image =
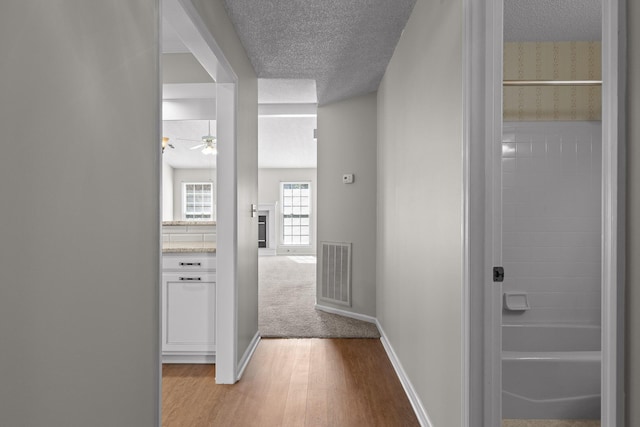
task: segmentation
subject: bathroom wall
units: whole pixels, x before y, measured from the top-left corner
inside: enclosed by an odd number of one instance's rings
[[[502,161],[503,179],[503,263],[505,270],[504,291],[527,291],[532,309],[525,312],[504,312],[504,324],[557,323],[600,324],[600,285],[601,127],[600,122],[513,122],[504,124]]]
[[[601,80],[601,42],[509,42],[504,44],[504,80]],[[566,121],[601,120],[601,86],[557,86],[549,87],[518,86],[504,88],[504,121]]]

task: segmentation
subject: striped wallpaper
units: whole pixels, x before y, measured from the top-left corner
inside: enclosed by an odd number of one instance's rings
[[[601,80],[601,42],[510,42],[504,44],[504,80]],[[559,86],[554,87],[505,87],[503,97],[504,121],[572,121],[601,120],[601,88],[590,86]]]

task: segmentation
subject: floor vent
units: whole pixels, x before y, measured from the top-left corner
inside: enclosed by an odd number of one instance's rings
[[[318,299],[325,301],[347,306],[351,307],[351,243],[343,243],[321,242],[320,261],[319,265],[320,271],[320,286]]]

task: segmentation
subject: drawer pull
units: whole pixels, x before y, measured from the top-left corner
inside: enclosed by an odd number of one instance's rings
[[[201,266],[201,262],[180,262],[179,265],[182,266]]]
[[[180,277],[179,280],[182,281],[201,281],[201,278],[199,277]]]

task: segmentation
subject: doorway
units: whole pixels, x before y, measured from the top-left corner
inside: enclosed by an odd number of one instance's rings
[[[258,163],[259,231],[258,235],[259,265],[259,329],[262,337],[303,337],[314,317],[317,194],[316,190],[317,172],[317,141],[314,134],[317,124],[317,104],[316,85],[314,80],[291,79],[258,79]]]
[[[618,181],[623,164],[618,139],[620,129],[618,68],[620,55],[617,1],[604,1],[596,6],[601,14],[601,54],[587,44],[587,65],[590,55],[602,63],[602,104],[601,125],[593,117],[581,120],[579,111],[566,123],[530,124],[504,121],[510,96],[516,98],[517,114],[526,114],[527,89],[516,88],[515,96],[503,88],[503,80],[561,80],[560,74],[552,74],[563,47],[558,41],[551,41],[551,66],[544,65],[545,47],[533,45],[531,68],[509,78],[505,52],[515,47],[517,65],[527,64],[527,45],[512,45],[506,40],[508,0],[488,1],[483,23],[490,31],[469,43],[485,50],[488,58],[481,63],[488,79],[482,82],[470,80],[475,94],[487,93],[471,102],[482,109],[480,123],[471,121],[471,129],[479,129],[487,146],[471,150],[469,177],[482,179],[482,185],[471,181],[470,190],[485,196],[483,202],[470,201],[470,212],[484,211],[479,218],[470,216],[470,320],[483,321],[482,332],[471,323],[471,336],[482,336],[484,351],[471,340],[470,357],[480,356],[480,362],[471,359],[470,414],[481,420],[477,425],[499,426],[507,415],[513,416],[513,400],[529,393],[526,404],[537,401],[561,403],[583,399],[592,414],[568,415],[563,408],[558,415],[548,408],[538,415],[522,417],[528,419],[596,418],[597,425],[614,426],[621,420],[622,367],[618,360],[622,348],[619,293],[622,288],[623,254],[620,247],[622,229]],[[579,341],[591,343],[579,349],[580,365],[589,364],[590,385],[578,396],[537,394],[512,387],[513,364],[518,358],[511,346],[518,341],[530,350],[546,356],[568,367],[571,349],[548,351],[552,340],[544,339],[535,345],[539,330],[528,338],[512,330],[535,323],[538,329],[554,318],[570,328],[571,337],[583,336]],[[573,166],[586,169],[586,148],[579,144],[589,138],[589,171],[598,191],[580,190],[576,174],[564,182],[573,181],[569,191],[560,181],[549,182],[553,174],[539,175],[532,166],[544,144],[545,161],[554,163],[553,144],[558,138],[569,147],[573,141]],[[578,263],[588,251],[591,257],[572,281],[573,290],[587,292],[563,306],[562,300],[572,292],[549,284],[547,279],[570,272],[575,266],[556,261],[565,256]],[[560,227],[570,209],[579,205],[591,213],[589,219],[570,221],[569,229],[540,231],[557,241],[546,248],[526,247],[527,243],[545,244],[544,239],[535,232],[546,227]],[[564,233],[584,233],[603,238],[570,250],[569,236],[559,237]],[[552,102],[561,99],[563,89],[574,99],[568,103],[571,108],[579,106],[580,90],[568,84],[565,89],[550,88]],[[565,210],[554,225],[543,224],[532,218],[545,207],[550,214],[554,209]],[[533,81],[533,115],[539,113],[544,105],[544,89]],[[535,255],[540,263],[553,263],[553,268],[536,277],[534,267],[527,264]],[[599,80],[597,75],[582,76],[570,64],[568,80]],[[580,41],[569,42],[568,60],[579,60]],[[522,212],[530,219],[527,230],[512,229]],[[515,383],[543,383],[542,375],[518,379]],[[575,379],[565,379],[555,392],[564,393],[564,385],[578,385]],[[539,322],[533,322],[536,310],[549,315]],[[590,229],[575,229],[582,221],[591,222]],[[587,109],[595,98],[587,89]],[[561,328],[550,328],[557,339],[562,334]],[[479,291],[471,285],[476,280],[484,285]],[[544,285],[551,295],[531,295],[545,290]],[[519,154],[524,171],[517,170]],[[551,70],[551,77],[536,74]],[[558,121],[552,106],[552,121]],[[555,167],[547,163],[547,172]],[[504,273],[492,267],[504,267]],[[570,340],[559,339],[565,346]],[[471,61],[471,69],[479,64]],[[544,367],[547,376],[551,368]]]
[[[215,243],[216,247],[214,273],[215,295],[210,298],[214,307],[209,307],[209,313],[200,317],[212,319],[205,327],[216,329],[208,333],[215,336],[216,383],[227,384],[235,383],[238,379],[237,336],[236,312],[237,308],[236,286],[238,238],[235,234],[238,222],[236,156],[236,75],[191,2],[179,0],[162,0],[162,24],[165,49],[173,49],[176,42],[199,68],[195,74],[205,72],[213,83],[165,86],[165,92],[175,90],[192,93],[191,97],[169,100],[163,103],[164,112],[170,111],[172,118],[194,118],[194,113],[199,120],[184,126],[192,130],[205,126],[206,130],[197,146],[186,133],[183,138],[189,146],[185,151],[197,147],[200,154],[199,159],[206,168],[204,182],[201,174],[194,182],[194,197],[205,197],[202,192],[205,187],[214,184],[215,190],[208,193],[215,209],[209,219],[215,218]],[[212,151],[215,151],[216,161],[212,163]],[[197,205],[195,215],[202,215]],[[215,96],[204,96],[212,90]],[[202,265],[202,261],[197,261],[193,267]],[[174,150],[168,146],[164,150]],[[188,208],[184,204],[183,211]]]

